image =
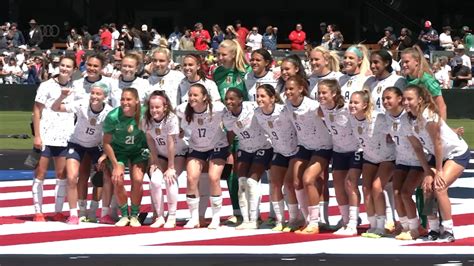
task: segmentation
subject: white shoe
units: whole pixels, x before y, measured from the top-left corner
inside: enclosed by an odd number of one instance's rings
[[[139,221],[137,216],[130,216],[129,223],[130,226],[133,227],[141,227],[141,225],[140,221]]]
[[[350,226],[346,226],[348,227],[342,228],[333,234],[344,236],[356,236],[358,234],[357,230],[358,229]]]
[[[175,228],[176,226],[176,219],[174,218],[169,218],[169,216],[166,222],[163,227],[164,228],[168,229]]]
[[[235,227],[236,230],[240,230],[257,229],[258,227],[257,223],[256,221],[252,222],[250,221],[248,222],[242,222],[239,226]]]
[[[219,219],[220,217],[216,218],[213,218],[207,228],[210,229],[216,229],[220,227],[220,219]]]
[[[121,217],[119,221],[115,223],[115,226],[121,227],[128,226],[130,222],[130,219],[126,216],[122,217]]]
[[[190,229],[199,228],[200,226],[200,225],[199,221],[195,221],[191,219],[182,227],[186,229]]]
[[[165,219],[161,216],[157,218],[156,218],[154,223],[153,223],[149,226],[152,228],[158,228],[162,227],[165,223]]]

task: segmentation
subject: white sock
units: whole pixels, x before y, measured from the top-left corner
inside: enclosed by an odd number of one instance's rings
[[[269,198],[271,199],[272,197],[273,192],[272,191],[271,181],[270,172],[268,169],[266,172],[268,181],[269,191]],[[275,213],[273,204],[271,204],[271,200],[270,201],[270,208],[268,217],[271,218],[275,218],[276,220],[276,215]]]
[[[329,213],[328,215],[329,202],[325,201],[320,201],[319,205],[320,207],[320,221],[326,224],[329,224]]]
[[[414,218],[412,219],[408,219],[408,229],[411,230],[418,230],[420,223],[419,224],[419,220],[418,218]]]
[[[57,213],[62,212],[65,199],[66,195],[67,187],[67,180],[65,179],[56,179],[55,194],[55,212]]]
[[[402,216],[404,217],[399,217],[399,220],[402,227],[404,231],[408,230],[409,228],[409,220],[407,216]]]
[[[107,215],[109,215],[110,209],[109,207],[105,207],[103,206],[101,210],[101,217],[103,217]]]
[[[42,213],[43,192],[43,180],[42,180],[35,178],[34,177],[32,188],[33,201],[35,212],[36,213]]]
[[[222,196],[211,196],[210,199],[211,203],[212,215],[212,221],[220,221],[220,213],[222,206],[222,201],[223,203]]]
[[[347,225],[349,221],[349,205],[341,205],[337,207],[339,207],[340,213],[342,217],[343,225]]]
[[[195,198],[192,198],[188,197],[186,198],[191,217],[190,220],[196,222],[194,223],[198,223],[199,219],[199,205],[200,199],[199,197]]]
[[[87,200],[83,199],[78,199],[78,205],[80,216],[86,216],[87,206]]]
[[[288,204],[289,218],[289,222],[296,222],[298,218],[298,216],[300,212],[298,205],[299,204]]]
[[[201,201],[199,203],[199,217],[205,217],[206,211],[207,210],[210,199],[210,186],[209,177],[208,173],[202,173],[199,179],[199,183],[198,184]]]
[[[386,209],[385,211],[388,223],[389,222],[395,222],[395,217],[396,213],[394,210],[394,195],[392,182],[388,182],[385,187],[383,191],[384,191],[384,195],[386,204]]]
[[[168,214],[168,219],[175,219],[176,215],[177,206],[179,191],[179,187],[176,179],[176,181],[172,184],[170,186],[167,182],[166,184],[167,194]]]
[[[309,219],[309,224],[316,225],[318,225],[318,223],[320,219],[320,208],[319,203],[318,205],[310,206],[307,207]]]
[[[70,216],[78,216],[78,208],[71,208],[69,212],[70,212]]]
[[[272,202],[273,207],[275,214],[275,218],[278,224],[279,223],[283,223],[284,211],[285,210],[284,205],[284,200],[281,200],[277,202]]]
[[[443,230],[451,233],[452,235],[453,231],[453,221],[452,219],[450,220],[443,220],[441,223],[443,227]]]
[[[249,191],[247,184],[247,178],[245,177],[239,177],[238,180],[238,198],[240,210],[243,220],[243,222],[248,222],[249,220],[249,216],[248,195]]]
[[[431,219],[428,220],[429,230],[431,231],[440,232],[440,223],[438,218],[436,217],[437,218]]]
[[[249,212],[249,220],[256,223],[258,215],[258,211],[260,191],[259,183],[255,180],[251,178],[248,178],[247,181],[248,194]]]
[[[96,216],[97,210],[99,206],[99,201],[93,200],[90,202],[89,211],[90,216],[95,218]]]
[[[373,229],[377,228],[376,216],[368,216],[367,218],[369,222],[370,227],[368,228],[373,228]]]
[[[348,226],[350,226],[352,228],[356,228],[358,224],[359,211],[359,207],[355,206],[349,206],[349,219]]]
[[[379,229],[383,229],[385,228],[386,216],[382,215],[377,215],[376,218],[376,228]]]
[[[300,189],[302,190],[295,190],[296,197],[302,214],[305,221],[309,221],[308,205],[308,201],[306,193],[304,189]]]
[[[163,173],[158,169],[151,174],[150,183],[150,190],[152,201],[153,206],[158,216],[159,217],[163,217],[164,213],[163,205],[164,197],[162,190],[163,177]]]

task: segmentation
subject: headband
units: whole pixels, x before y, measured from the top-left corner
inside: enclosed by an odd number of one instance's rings
[[[352,45],[354,46],[350,46],[346,51],[347,52],[351,52],[356,54],[359,58],[363,58],[363,54],[361,50],[356,46]]]

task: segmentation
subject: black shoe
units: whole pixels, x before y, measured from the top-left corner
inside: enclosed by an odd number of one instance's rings
[[[142,224],[144,224],[145,219],[147,218],[148,212],[143,212],[139,214],[138,217],[138,221]]]
[[[439,236],[439,239],[443,241],[444,242],[454,242],[455,240],[454,235],[451,233],[447,231],[442,232]]]
[[[440,233],[436,231],[430,230],[426,238],[429,241],[435,241],[440,237]]]

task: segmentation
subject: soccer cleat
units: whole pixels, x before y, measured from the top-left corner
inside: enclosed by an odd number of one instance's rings
[[[88,214],[87,218],[87,222],[96,223],[97,221],[97,216],[95,212],[92,212]]]
[[[210,229],[216,229],[220,227],[220,219],[218,218],[213,218],[207,228]]]
[[[162,227],[165,223],[165,219],[161,216],[157,218],[156,218],[154,223],[153,223],[149,226],[152,228],[158,228]]]
[[[366,232],[361,234],[362,237],[371,238],[381,238],[380,231],[380,229],[378,232],[377,228],[369,228]]]
[[[270,217],[268,219],[261,224],[259,228],[264,229],[270,229],[274,227],[275,227],[276,223],[276,220],[274,218]]]
[[[357,228],[351,226],[347,226],[347,227],[339,229],[339,230],[334,233],[335,235],[346,236],[356,236],[358,234],[357,229]]]
[[[99,219],[99,223],[104,224],[115,224],[116,222],[110,215],[106,215],[104,216]]]
[[[183,228],[190,229],[199,228],[200,226],[200,225],[199,221],[197,221],[190,219],[183,227]]]
[[[426,235],[426,240],[429,241],[435,241],[440,237],[440,233],[436,231],[430,230],[427,236]]]
[[[66,220],[64,215],[61,213],[56,213],[52,218],[53,222],[54,221],[64,222]]]
[[[82,222],[88,222],[88,218],[85,216],[79,216],[79,221]]]
[[[416,240],[419,236],[418,230],[414,231],[410,231],[412,230],[404,232],[403,232],[399,234],[395,237],[395,239],[400,240]]]
[[[141,227],[142,225],[139,220],[139,217],[137,216],[130,216],[129,221],[129,225],[132,227]]]
[[[243,219],[242,216],[239,216],[233,215],[229,217],[228,218],[224,223],[226,225],[235,225],[241,222],[242,222]]]
[[[46,221],[44,215],[41,213],[36,213],[33,218],[33,221],[38,222],[44,222]]]
[[[176,219],[174,218],[168,218],[166,222],[163,227],[164,228],[168,229],[175,228],[176,226]]]
[[[66,222],[67,224],[72,225],[78,225],[79,223],[79,217],[77,216],[69,216],[69,217]]]
[[[316,224],[309,224],[309,225],[302,229],[298,230],[295,231],[296,234],[318,234],[319,232],[319,226]]]
[[[285,228],[284,227],[282,223],[278,223],[270,230],[275,231],[281,231]]]
[[[445,231],[443,231],[439,236],[439,240],[441,240],[443,242],[454,242],[455,240],[454,236],[451,232]]]
[[[130,222],[130,219],[126,216],[122,217],[121,218],[117,223],[116,221],[115,226],[120,227],[128,226]]]
[[[391,234],[395,232],[396,228],[395,223],[392,221],[387,221],[385,224],[384,229],[385,227],[385,231],[387,234]]]
[[[240,225],[235,228],[236,230],[240,230],[257,229],[258,227],[258,225],[256,221],[252,222],[250,221],[248,222],[244,222],[240,224]]]
[[[294,221],[290,222],[284,227],[282,231],[285,232],[294,232],[300,229],[304,226],[305,221],[303,220],[296,220],[298,221]]]

